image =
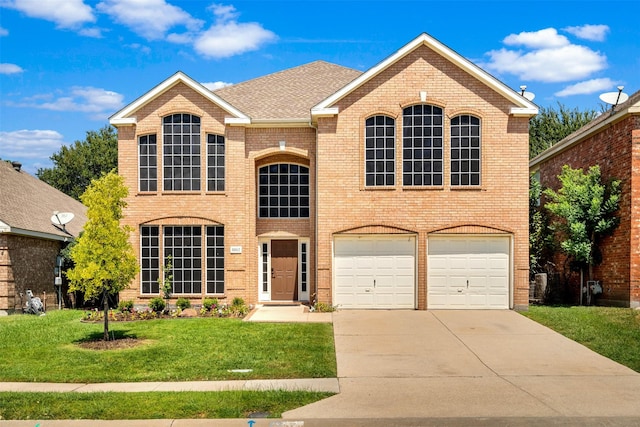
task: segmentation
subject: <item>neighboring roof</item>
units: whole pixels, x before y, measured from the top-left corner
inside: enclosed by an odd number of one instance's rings
[[[252,119],[252,123],[275,121],[310,121],[310,110],[316,104],[352,81],[362,74],[360,71],[323,61],[317,61],[299,66],[219,89],[214,92],[218,96],[247,114]]]
[[[115,126],[136,124],[135,112],[139,109],[170,89],[176,85],[182,83],[189,87],[226,111],[234,118],[241,121],[248,121],[248,117],[236,108],[215,95],[208,89],[185,74],[179,71],[136,100],[117,112],[109,118],[111,124]]]
[[[539,164],[559,154],[574,145],[599,132],[604,128],[625,118],[631,115],[640,115],[640,90],[630,96],[628,100],[600,115],[582,127],[530,160],[529,167],[534,168]]]
[[[62,240],[78,236],[87,220],[86,213],[87,208],[78,201],[22,170],[17,171],[11,163],[4,161],[0,161],[0,233],[7,233],[18,234],[54,240]],[[67,233],[52,224],[51,219],[54,211],[74,213],[74,218],[65,226]]]
[[[337,102],[392,65],[421,46],[426,46],[485,84],[509,100],[514,104],[510,112],[516,116],[532,117],[538,113],[538,107],[533,103],[491,75],[432,37],[424,33],[415,39],[347,85],[320,102],[312,108],[312,116],[334,115],[338,113],[338,109],[333,107]]]

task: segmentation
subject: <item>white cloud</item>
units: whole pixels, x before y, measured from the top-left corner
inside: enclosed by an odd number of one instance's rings
[[[172,28],[176,26],[184,26],[190,31],[196,31],[204,25],[202,21],[195,19],[181,8],[169,4],[164,0],[106,0],[97,4],[96,8],[100,11],[109,15],[113,20],[126,26],[132,31],[149,40],[155,40],[164,38],[167,32]]]
[[[223,88],[224,87],[232,85],[234,83],[230,83],[221,81],[217,81],[215,82],[210,82],[202,83],[203,86],[212,91]]]
[[[124,46],[133,49],[139,51],[145,54],[149,54],[151,51],[151,50],[148,46],[142,45],[138,43],[134,43]]]
[[[55,23],[60,28],[77,28],[88,22],[94,22],[95,18],[92,8],[85,4],[83,0],[3,0],[2,6],[20,11],[30,17],[44,19]]]
[[[559,35],[555,29],[550,28],[534,32],[526,32],[509,35],[504,39],[504,43],[510,46],[521,45],[524,49],[514,50],[504,48],[488,52],[489,62],[483,65],[489,70],[496,72],[516,75],[523,81],[558,82],[566,82],[584,79],[607,67],[607,59],[605,55],[582,45],[573,44],[564,36]]]
[[[79,34],[83,36],[94,38],[103,38],[102,29],[95,27],[91,27],[93,28],[83,28],[78,31],[78,35]]]
[[[217,5],[213,5],[211,8],[216,18],[215,23],[207,30],[196,37],[194,44],[194,49],[200,54],[206,57],[215,58],[225,58],[249,51],[256,50],[262,45],[274,40],[278,37],[272,32],[263,28],[261,24],[253,22],[249,23],[239,23],[236,19],[238,15],[233,6]]]
[[[503,41],[504,44],[512,46],[517,45],[522,45],[531,49],[554,48],[565,46],[570,44],[569,40],[564,36],[558,34],[556,29],[552,28],[548,28],[534,32],[522,32],[518,34],[512,34],[506,37]]]
[[[95,120],[103,120],[113,113],[121,108],[124,104],[123,99],[125,98],[121,94],[99,88],[89,87],[73,87],[68,95],[61,96],[51,95],[38,95],[26,100],[18,106],[36,108],[57,111],[80,112],[89,114],[89,117]]]
[[[553,94],[558,97],[563,97],[575,95],[585,95],[602,92],[615,86],[618,83],[608,78],[601,78],[597,79],[593,79],[568,86],[562,90]]]
[[[605,41],[606,36],[610,29],[607,25],[585,25],[581,26],[575,26],[563,28],[563,30],[579,38],[591,41]]]
[[[19,161],[25,163],[25,160],[31,163],[39,160],[40,164],[44,162],[54,153],[58,151],[65,143],[61,134],[53,130],[20,130],[8,132],[0,131],[0,145],[2,148],[2,159]]]
[[[0,37],[9,35],[9,31],[6,29],[2,27],[0,27]]]
[[[15,64],[7,63],[0,63],[0,74],[8,75],[11,74],[18,74],[23,72],[24,70],[19,66]]]

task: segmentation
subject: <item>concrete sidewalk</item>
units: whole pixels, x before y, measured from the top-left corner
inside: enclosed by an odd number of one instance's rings
[[[332,323],[332,312],[327,312],[323,313],[317,312],[310,312],[308,307],[304,305],[257,305],[254,310],[245,317],[244,321],[257,322],[285,322],[289,323],[294,322],[317,323]]]

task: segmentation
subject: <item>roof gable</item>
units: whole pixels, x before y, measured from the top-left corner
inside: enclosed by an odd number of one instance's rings
[[[232,116],[230,121],[239,122],[249,122],[249,117],[202,85],[181,72],[177,72],[145,94],[134,101],[113,115],[109,119],[111,124],[117,127],[119,125],[132,125],[138,123],[134,115],[136,111],[176,85],[182,83],[221,108]]]
[[[422,46],[426,46],[496,91],[514,104],[510,112],[516,116],[532,117],[538,113],[538,107],[494,77],[427,34],[423,33],[396,52],[339,90],[328,97],[312,108],[311,112],[314,117],[338,114],[338,108],[334,106],[337,102],[418,48]]]

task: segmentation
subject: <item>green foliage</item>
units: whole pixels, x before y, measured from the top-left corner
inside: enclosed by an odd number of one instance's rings
[[[171,296],[173,287],[173,275],[172,271],[173,269],[172,258],[171,254],[166,257],[165,263],[162,270],[162,276],[158,278],[158,282],[160,286],[160,289],[163,294],[164,299],[168,301]]]
[[[133,311],[134,303],[132,300],[123,300],[118,303],[118,310],[122,312],[131,312]]]
[[[87,298],[93,298],[99,296],[104,292],[111,294],[116,294],[127,286],[135,276],[138,270],[138,264],[129,240],[130,227],[120,227],[119,221],[122,217],[122,210],[126,204],[123,199],[129,194],[122,178],[113,171],[101,178],[93,181],[81,198],[83,203],[88,207],[87,214],[88,220],[84,227],[84,231],[75,244],[71,249],[70,254],[75,264],[74,268],[67,271],[67,275],[71,282],[70,290],[82,290]]]
[[[138,272],[138,263],[129,240],[130,227],[121,227],[119,222],[122,217],[122,210],[126,204],[123,199],[129,194],[122,178],[113,171],[92,182],[80,199],[87,207],[87,221],[84,226],[84,230],[70,251],[75,266],[66,272],[70,282],[69,291],[83,291],[86,300],[102,296],[104,303],[105,314],[104,337],[108,341],[107,296],[116,294],[128,286]]]
[[[214,299],[209,298],[205,298],[203,301],[203,308],[208,311],[209,311],[213,310],[218,308],[219,303],[217,298],[212,298]]]
[[[321,313],[326,312],[332,312],[337,311],[335,307],[329,304],[321,302],[316,302],[313,306],[313,311]]]
[[[181,310],[184,310],[191,307],[191,303],[190,303],[189,299],[181,297],[182,298],[178,298],[176,302],[176,306]]]
[[[552,227],[558,234],[561,248],[567,255],[583,265],[594,266],[596,262],[594,255],[597,244],[600,238],[610,233],[618,226],[619,218],[614,214],[618,210],[620,199],[620,180],[614,180],[607,186],[601,182],[601,175],[599,166],[591,166],[586,174],[580,169],[573,169],[565,164],[558,178],[562,186],[557,192],[549,188],[543,192],[550,201],[545,204],[545,208],[555,216]],[[591,268],[589,268],[589,279],[593,280]]]
[[[546,211],[539,206],[542,193],[542,187],[539,180],[536,178],[535,174],[531,174],[530,178],[529,195],[529,245],[530,269],[532,273],[537,273],[543,271],[544,259],[549,258],[553,245],[553,236],[552,232],[549,228],[549,220]]]
[[[164,300],[162,298],[158,297],[153,297],[149,302],[149,308],[154,312],[158,313],[162,312],[166,308],[166,304]]]
[[[558,110],[541,107],[538,115],[530,119],[529,136],[529,155],[531,159],[591,121],[599,114],[594,110],[589,110],[581,112],[577,108],[571,110],[558,102]]]
[[[97,179],[108,172],[117,168],[117,135],[113,127],[106,125],[98,131],[87,131],[85,141],[77,141],[71,146],[62,146],[60,151],[50,157],[54,164],[53,168],[40,168],[36,174],[38,178],[68,195],[78,200],[88,187],[93,179]]]

